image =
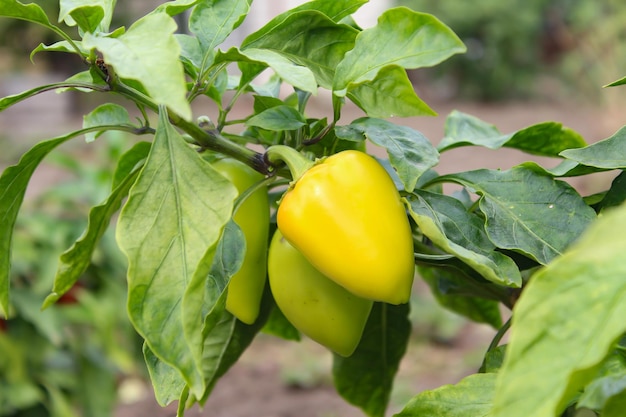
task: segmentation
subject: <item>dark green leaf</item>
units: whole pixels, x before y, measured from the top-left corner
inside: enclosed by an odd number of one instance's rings
[[[300,341],[301,337],[300,332],[289,322],[280,309],[276,306],[273,307],[270,313],[267,321],[262,329],[263,332],[286,340]]]
[[[414,87],[403,68],[391,64],[381,69],[373,80],[354,85],[348,93],[348,97],[371,117],[385,118],[394,117],[407,117],[437,114],[423,101],[417,95]]]
[[[252,117],[246,121],[246,126],[253,126],[275,131],[291,130],[295,130],[305,125],[306,121],[302,114],[292,107],[284,105],[272,107]]]
[[[418,269],[419,274],[429,286],[435,298],[440,305],[475,322],[488,324],[497,329],[502,325],[501,313],[498,301],[484,299],[484,298],[456,294],[453,290],[448,290],[447,286],[451,284],[454,286],[456,281],[454,276],[449,277],[447,271],[441,268],[420,266]]]
[[[421,190],[417,190],[406,198],[409,204],[410,215],[417,224],[421,232],[426,236],[436,245],[445,252],[454,255],[472,268],[486,279],[494,283],[514,287],[520,287],[522,282],[519,271],[512,259],[495,250],[496,246],[491,241],[485,232],[482,219],[466,210],[465,206],[457,199],[444,195]]]
[[[445,385],[434,390],[422,392],[413,398],[400,413],[394,415],[394,417],[491,417],[491,408],[496,379],[496,373],[484,373],[471,375],[463,379],[456,385]]]
[[[552,417],[560,414],[581,389],[595,377],[600,364],[614,348],[618,339],[626,330],[626,304],[624,300],[626,296],[626,264],[623,259],[626,248],[626,206],[621,206],[600,216],[567,252],[533,275],[514,308],[507,355],[499,373],[493,411],[494,417]]]
[[[466,51],[465,47],[455,33],[432,15],[416,12],[404,7],[398,7],[386,11],[379,17],[377,25],[360,33],[353,48],[337,66],[336,76],[333,82],[333,89],[337,95],[345,95],[350,88],[350,84],[360,84],[364,82],[374,80],[381,69],[389,65],[395,65],[410,69],[433,66],[454,54]]]
[[[351,140],[359,133],[375,144],[384,147],[387,151],[391,163],[404,185],[405,191],[412,192],[419,178],[427,171],[438,163],[439,155],[427,138],[418,131],[405,126],[400,126],[384,120],[372,118],[361,118],[353,121],[350,125],[336,127],[335,131],[338,137]]]
[[[605,87],[609,87],[618,86],[626,84],[626,77],[624,77],[622,78],[617,80],[606,85],[605,86]]]
[[[498,149],[504,146],[521,150],[527,153],[551,157],[557,157],[562,150],[582,147],[586,145],[584,139],[577,133],[570,129],[563,127],[560,123],[552,122],[539,123],[510,134],[501,134],[495,126],[487,123],[473,116],[457,111],[453,111],[446,120],[444,139],[440,142],[437,148],[440,152],[462,146],[482,146],[491,149]]]
[[[595,213],[569,184],[541,175],[522,167],[516,167],[508,171],[490,170],[479,170],[443,176],[440,180],[457,182],[465,186],[471,191],[481,195],[480,208],[486,217],[485,226],[490,239],[499,248],[520,251],[542,264],[546,264],[563,252],[567,246],[576,239],[595,217]]]
[[[584,392],[578,400],[578,406],[601,411],[606,405],[607,401],[613,397],[621,394],[626,396],[626,369],[621,372],[602,377],[593,381],[586,387]]]
[[[498,372],[502,365],[505,357],[507,345],[500,345],[495,348],[489,351],[485,354],[484,362],[482,368],[483,372],[490,373],[494,373]]]
[[[117,228],[118,244],[128,258],[129,314],[132,322],[157,357],[181,372],[193,395],[199,398],[205,390],[204,381],[184,336],[181,304],[186,288],[205,253],[218,241],[222,228],[231,216],[233,200],[237,194],[235,187],[216,172],[191,148],[170,124],[166,112],[161,108],[158,128],[150,154],[137,180],[121,213]]]
[[[186,99],[187,91],[182,64],[179,59],[180,53],[180,46],[173,35],[177,27],[175,21],[165,13],[157,13],[145,16],[137,21],[123,34],[116,38],[111,38],[99,33],[93,35],[88,33],[84,35],[83,44],[86,48],[94,48],[102,52],[106,63],[113,66],[117,74],[122,77],[140,82],[157,104],[164,104],[185,119],[191,119],[191,108]]]
[[[626,169],[626,127],[623,127],[611,137],[582,148],[565,150],[560,153],[561,156],[587,166],[610,169]]]
[[[597,210],[599,211],[604,210],[611,207],[615,207],[621,205],[626,199],[626,171],[622,171],[612,182],[611,186],[607,192],[604,197],[598,205]]]
[[[334,354],[333,359],[333,373],[334,383],[338,393],[346,400],[362,409],[369,417],[380,417],[384,416],[389,400],[395,375],[401,360],[405,353],[411,330],[411,325],[408,319],[409,308],[408,304],[396,306],[380,303],[375,303],[363,333],[362,339],[353,355],[347,358]]]
[[[353,48],[357,32],[354,28],[342,24],[338,24],[322,13],[315,11],[300,11],[290,14],[281,20],[273,20],[265,26],[245,39],[241,46],[242,52],[250,48],[265,49],[280,53],[294,63],[307,67],[314,73],[318,84],[330,90],[336,67],[346,52]]]

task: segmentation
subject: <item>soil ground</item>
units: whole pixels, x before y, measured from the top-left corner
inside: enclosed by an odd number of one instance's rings
[[[239,361],[219,382],[203,410],[193,409],[186,414],[191,417],[355,417],[363,415],[359,410],[344,402],[333,390],[330,375],[330,355],[309,340],[298,344],[260,335]],[[398,375],[389,413],[397,412],[415,393],[449,383],[455,383],[464,376],[475,371],[494,331],[486,327],[465,322],[445,314],[419,289],[424,304],[418,312],[416,331]],[[442,137],[446,114],[455,109],[468,113],[494,124],[505,134],[536,123],[551,120],[560,122],[582,134],[590,143],[609,136],[626,123],[626,114],[606,108],[597,108],[573,102],[534,102],[489,104],[457,101],[449,101],[426,97],[426,101],[439,113],[438,117],[399,119],[395,122],[417,128],[436,145]],[[80,126],[82,118],[71,115],[71,104],[54,94],[46,93],[36,100],[28,101],[0,113],[0,134],[5,138],[13,139],[10,153],[3,142],[0,164],[6,164],[11,159],[9,154],[18,153],[34,141],[54,136]],[[444,153],[437,169],[441,174],[477,168],[508,168],[531,158],[513,150],[490,151],[478,148],[461,148]],[[121,401],[115,417],[168,417],[176,414],[175,406],[162,408],[155,403],[150,387],[140,381],[128,381],[121,387]],[[63,179],[63,173],[44,165],[36,172],[29,190],[30,195]],[[571,183],[583,194],[591,194],[607,186],[611,179],[610,175],[595,175],[584,180],[574,179]],[[0,87],[0,96],[24,90],[21,79],[5,80]],[[320,97],[310,110],[310,116],[331,115]],[[344,121],[362,116],[359,110],[349,107],[344,112]],[[556,165],[555,161],[533,158],[550,166]],[[44,84],[45,80],[34,80],[34,84]]]

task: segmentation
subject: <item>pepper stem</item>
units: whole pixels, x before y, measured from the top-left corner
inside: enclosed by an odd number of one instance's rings
[[[315,164],[315,162],[308,159],[295,149],[285,145],[274,145],[267,149],[264,157],[271,165],[275,165],[281,161],[285,163],[291,173],[294,182],[298,180],[303,174]]]

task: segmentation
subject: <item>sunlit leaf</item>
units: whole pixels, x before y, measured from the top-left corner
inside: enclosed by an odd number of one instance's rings
[[[164,104],[183,118],[191,119],[191,108],[186,99],[186,86],[183,67],[179,59],[180,51],[180,46],[173,35],[177,28],[175,21],[165,13],[157,13],[145,16],[137,21],[123,34],[115,38],[108,37],[102,34],[84,34],[83,45],[87,48],[95,48],[103,54],[106,63],[113,66],[119,76],[140,82],[157,104]]]
[[[491,409],[496,379],[496,374],[492,373],[470,375],[455,385],[445,385],[433,390],[423,392],[412,398],[402,411],[393,417],[491,417],[490,407]]]
[[[211,52],[226,39],[231,32],[241,24],[249,11],[251,0],[215,0],[199,2],[192,12],[189,18],[189,31],[195,35],[205,51]]]
[[[348,97],[371,117],[385,118],[394,117],[407,117],[437,114],[423,101],[417,96],[413,83],[409,79],[404,68],[390,64],[379,71],[374,80],[354,85],[348,93]]]
[[[241,47],[242,51],[251,48],[270,50],[281,54],[297,64],[307,67],[314,73],[318,84],[325,88],[331,87],[335,69],[347,51],[352,49],[358,30],[346,25],[338,24],[322,13],[315,11],[300,11],[291,14],[277,23],[271,22],[263,28],[247,37],[242,43]]]
[[[169,123],[166,112],[161,110],[159,120],[159,125],[151,151],[138,179],[130,192],[128,200],[121,213],[117,227],[117,241],[129,260],[128,279],[129,292],[128,307],[131,321],[157,357],[180,372],[195,397],[201,396],[205,388],[203,379],[184,336],[181,308],[181,302],[187,286],[205,253],[218,241],[222,228],[231,216],[233,201],[237,193],[233,185],[216,172],[192,149]]]
[[[498,377],[493,412],[493,417],[552,417],[560,414],[577,393],[596,376],[598,366],[614,347],[619,336],[626,332],[626,302],[626,264],[622,261],[626,248],[626,205],[607,211],[595,221],[578,241],[561,256],[531,277],[514,309],[507,355]]]
[[[130,117],[125,107],[112,103],[107,103],[99,106],[89,113],[83,116],[83,127],[87,128],[100,125],[112,125],[116,124],[125,125],[131,125]],[[98,132],[91,132],[85,135],[86,141],[91,142],[93,141],[104,132],[100,131]]]
[[[387,10],[379,17],[377,25],[363,31],[358,35],[354,47],[337,66],[336,74],[332,87],[336,95],[345,95],[351,84],[360,84],[366,81],[374,80],[381,69],[389,65],[396,65],[406,69],[412,69],[432,66],[444,60],[454,54],[466,51],[465,47],[453,31],[432,15],[416,12],[405,7],[400,7]]]

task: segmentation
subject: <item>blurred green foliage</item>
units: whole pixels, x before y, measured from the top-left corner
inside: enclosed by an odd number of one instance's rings
[[[42,302],[51,290],[60,254],[74,243],[85,228],[88,209],[102,200],[111,184],[111,164],[119,158],[126,139],[108,134],[108,140],[101,138],[96,155],[82,156],[91,160],[90,164],[79,163],[80,157],[56,153],[51,160],[57,170],[61,169],[67,179],[57,186],[26,201],[14,234],[12,277],[12,309],[10,317],[0,325],[0,416],[42,416],[65,417],[80,416],[107,417],[111,415],[117,400],[120,381],[129,376],[146,377],[141,361],[141,342],[128,321],[126,313],[125,259],[119,251],[111,231],[103,236],[90,266],[71,290],[54,305],[41,312]]]
[[[434,14],[453,29],[469,48],[466,54],[455,56],[433,69],[421,70],[416,76],[439,83],[437,88],[447,90],[449,94],[475,99],[488,100],[527,98],[557,94],[576,94],[597,99],[603,85],[620,76],[626,66],[626,27],[622,24],[626,18],[626,3],[621,0],[524,0],[479,0],[468,2],[452,0],[396,0],[397,4],[406,6],[418,11]]]

